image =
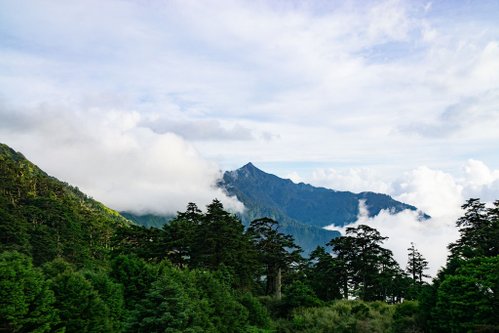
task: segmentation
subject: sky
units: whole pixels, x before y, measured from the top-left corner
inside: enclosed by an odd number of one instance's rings
[[[164,1],[88,0],[80,2],[0,0],[0,141],[20,151],[47,172],[74,185],[115,209],[162,214],[183,210],[189,200],[203,206],[216,197],[232,210],[244,209],[243,205],[214,186],[223,171],[237,168],[250,161],[263,170],[294,181],[341,190],[382,192],[414,205],[432,216],[432,220],[422,226],[408,211],[394,216],[386,213],[371,219],[359,215],[359,222],[375,225],[389,238],[388,244],[402,261],[411,240],[430,261],[433,274],[445,261],[446,244],[458,237],[454,225],[463,201],[472,196],[490,202],[499,198],[499,1],[320,1]]]

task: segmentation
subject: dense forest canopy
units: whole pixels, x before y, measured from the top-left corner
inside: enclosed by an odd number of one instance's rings
[[[461,237],[449,246],[450,254],[446,265],[430,283],[426,279],[427,262],[414,244],[408,244],[407,267],[400,267],[384,244],[386,238],[368,224],[346,229],[346,234],[329,241],[331,252],[319,246],[306,258],[293,238],[281,231],[279,221],[264,216],[253,220],[247,229],[236,216],[226,211],[220,201],[215,200],[203,211],[193,202],[160,229],[136,226],[117,213],[83,194],[77,189],[50,177],[22,156],[4,145],[0,146],[0,332],[499,332],[499,252],[499,200],[489,207],[477,199],[469,199],[463,207],[466,213],[455,223]]]

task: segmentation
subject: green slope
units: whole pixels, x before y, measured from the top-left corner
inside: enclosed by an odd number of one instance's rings
[[[0,250],[17,250],[32,256],[35,263],[39,264],[60,257],[77,264],[82,264],[88,261],[101,259],[109,250],[111,238],[117,228],[131,223],[119,214],[87,196],[76,188],[49,176],[19,153],[4,144],[0,144]]]
[[[133,213],[127,212],[120,212],[121,215],[138,225],[145,226],[143,227],[151,228],[151,227],[160,229],[171,220],[176,217],[174,216],[176,215],[161,216],[150,214],[138,215]]]

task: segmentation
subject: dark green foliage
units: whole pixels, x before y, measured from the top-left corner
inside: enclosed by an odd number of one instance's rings
[[[248,320],[248,310],[242,305],[238,301],[230,287],[230,285],[219,279],[215,274],[203,271],[196,270],[192,272],[194,279],[194,283],[199,292],[201,299],[208,303],[209,312],[209,316],[217,332],[235,332],[242,331],[247,324]]]
[[[8,212],[14,209],[7,203],[2,204],[1,200],[5,198],[0,198],[0,250],[14,250],[28,254],[31,253],[31,249],[30,240],[28,232],[28,225],[24,219],[21,219]]]
[[[439,327],[443,330],[454,332],[483,331],[491,332],[499,330],[499,317],[497,310],[499,307],[499,256],[485,258],[477,258],[470,261],[457,270],[456,274],[450,275],[443,280],[438,289],[436,304],[434,311],[435,317]]]
[[[7,251],[0,254],[0,331],[11,332],[47,332],[56,331],[55,327],[59,321],[56,311],[53,306],[55,301],[54,294],[50,289],[41,271],[33,266],[30,258],[16,252],[9,252]]]
[[[302,261],[300,256],[301,248],[295,244],[292,236],[283,234],[279,230],[279,222],[268,218],[263,218],[252,221],[248,229],[247,234],[252,241],[257,251],[259,262],[263,264],[263,273],[266,277],[266,283],[265,294],[280,297],[281,289],[281,274],[285,274],[292,269],[292,265]]]
[[[396,305],[393,315],[392,332],[395,333],[415,333],[422,332],[419,316],[420,311],[418,303],[414,301],[405,301],[401,303]]]
[[[205,317],[194,300],[190,299],[189,294],[178,280],[173,278],[170,274],[161,274],[158,279],[152,285],[150,289],[144,296],[137,306],[129,326],[129,332],[136,332],[215,332],[208,321],[202,319],[209,319]]]
[[[285,288],[284,291],[283,306],[285,309],[285,313],[289,313],[293,309],[301,307],[317,307],[322,305],[322,303],[317,297],[313,291],[309,286],[304,283],[300,281],[296,281]]]
[[[499,332],[499,318],[496,310],[499,306],[498,296],[499,256],[497,252],[497,245],[499,241],[498,201],[494,202],[494,207],[489,209],[477,199],[470,199],[463,207],[466,211],[464,216],[459,219],[456,223],[460,230],[460,238],[454,243],[449,246],[451,252],[446,266],[433,281],[433,285],[423,288],[420,297],[422,325],[428,332]]]
[[[125,319],[125,307],[124,290],[123,285],[113,282],[109,276],[104,272],[85,271],[83,274],[86,279],[91,283],[93,288],[98,294],[100,298],[104,303],[108,310],[107,319],[110,328],[110,332],[121,332],[122,330]]]
[[[133,309],[137,303],[141,300],[152,284],[157,279],[158,273],[158,268],[133,255],[120,255],[112,260],[110,276],[114,281],[123,285],[124,286],[125,306],[128,309]]]
[[[346,278],[342,271],[342,267],[340,261],[335,258],[333,258],[331,254],[327,253],[325,249],[320,246],[311,253],[306,271],[306,278],[307,282],[311,287],[319,298],[324,301],[328,301],[342,298],[342,287],[345,282],[341,280]]]
[[[244,227],[238,218],[224,210],[221,202],[215,199],[207,208],[207,212],[203,214],[193,202],[188,205],[186,212],[181,213],[168,224],[164,226],[161,238],[161,244],[167,258],[177,265],[216,270],[223,266],[233,278],[234,286],[240,288],[249,288],[253,283],[253,279],[257,268],[256,253],[251,241],[244,231]]]
[[[242,304],[238,300],[230,286],[218,278],[216,273],[198,270],[182,270],[163,263],[158,279],[153,284],[143,299],[137,305],[129,325],[129,331],[136,332],[244,332],[249,325],[259,326],[268,324],[268,316],[263,308],[255,304],[253,299],[245,297],[246,303],[251,302],[252,320],[249,320],[249,310]]]
[[[404,274],[394,259],[391,251],[381,247],[382,242],[387,238],[381,236],[377,230],[365,225],[361,225],[356,228],[347,228],[346,235],[332,240],[329,244],[332,248],[335,255],[335,261],[340,270],[339,280],[342,285],[343,298],[347,298],[350,294],[364,300],[370,301],[379,300],[397,302],[403,297],[403,291],[405,284]]]
[[[271,326],[271,319],[269,314],[267,310],[263,305],[259,299],[258,299],[250,293],[246,292],[241,296],[239,298],[239,302],[247,309],[248,313],[248,320],[249,324],[255,327],[267,328]]]
[[[389,250],[382,247],[384,239],[377,230],[364,225],[347,229],[347,235],[331,240],[332,256],[323,248],[316,248],[306,265],[300,254],[300,249],[285,231],[292,223],[281,228],[275,220],[265,218],[252,221],[246,233],[240,219],[224,210],[220,201],[214,200],[203,214],[193,202],[162,229],[150,229],[134,226],[115,212],[87,197],[75,188],[49,177],[19,154],[0,144],[0,332],[273,332],[499,332],[498,301],[499,277],[499,200],[489,209],[477,199],[470,199],[463,207],[467,212],[457,222],[461,237],[449,246],[451,253],[446,266],[430,284],[423,283],[426,262],[413,244],[409,250],[408,277],[398,266]],[[294,205],[308,205],[306,200],[290,196]],[[282,280],[283,298],[253,295],[278,294]],[[341,297],[362,299],[370,302],[335,300]],[[380,197],[362,194],[363,199],[375,201]],[[257,172],[249,166],[247,173]],[[404,299],[418,299],[399,303]]]
[[[76,188],[50,177],[29,161],[25,159],[23,155],[14,151],[5,145],[0,144],[0,250],[15,249],[31,255],[35,264],[41,264],[60,256],[71,262],[82,265],[89,261],[102,260],[107,252],[110,245],[111,236],[117,228],[130,223],[118,214],[83,194]]]
[[[198,231],[204,217],[204,216],[195,203],[189,203],[185,212],[179,212],[174,219],[163,227],[162,243],[166,251],[167,258],[173,263],[179,266],[183,266],[191,264],[194,250],[196,246],[196,236],[200,234]]]
[[[499,255],[499,200],[494,203],[494,208],[490,209],[485,209],[485,204],[480,202],[479,199],[470,199],[461,207],[466,211],[464,216],[458,219],[456,224],[460,229],[460,237],[458,241],[449,245],[451,252],[451,258],[458,258],[467,259],[480,256],[495,256]]]
[[[211,204],[207,206],[207,212],[204,216],[201,223],[196,231],[196,241],[192,246],[192,259],[193,267],[204,267],[210,269],[216,269],[222,264],[229,269],[234,278],[237,286],[246,286],[250,285],[253,277],[256,265],[256,254],[249,237],[244,232],[244,228],[241,222],[234,216],[225,211],[222,205],[218,200],[214,200]]]
[[[46,277],[50,279],[55,277],[67,271],[73,272],[75,271],[75,267],[71,264],[61,258],[57,258],[47,263],[46,263],[42,266],[41,267]]]
[[[162,242],[162,233],[161,229],[141,227],[143,226],[130,225],[130,226],[117,229],[112,238],[111,242],[113,255],[118,255],[122,254],[129,255],[134,255],[150,262],[154,261],[158,261],[162,259],[166,256]]]
[[[66,331],[71,332],[113,332],[111,324],[109,320],[109,310],[92,285],[81,273],[72,271],[66,271],[51,279],[51,288],[54,293],[56,298],[55,307],[61,320],[60,328],[65,327]]]

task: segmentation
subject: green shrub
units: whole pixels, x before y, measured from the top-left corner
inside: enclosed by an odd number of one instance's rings
[[[309,308],[300,308],[294,311],[289,321],[281,320],[277,321],[277,326],[278,332],[296,332],[319,333],[325,332],[346,333],[379,333],[390,332],[392,328],[392,317],[394,309],[394,305],[389,305],[382,302],[372,302],[339,300],[329,304],[328,306]]]
[[[406,301],[402,303],[395,306],[395,311],[393,315],[392,332],[395,333],[412,333],[421,331],[420,326],[418,321],[418,317],[419,309],[418,302],[414,301]]]

